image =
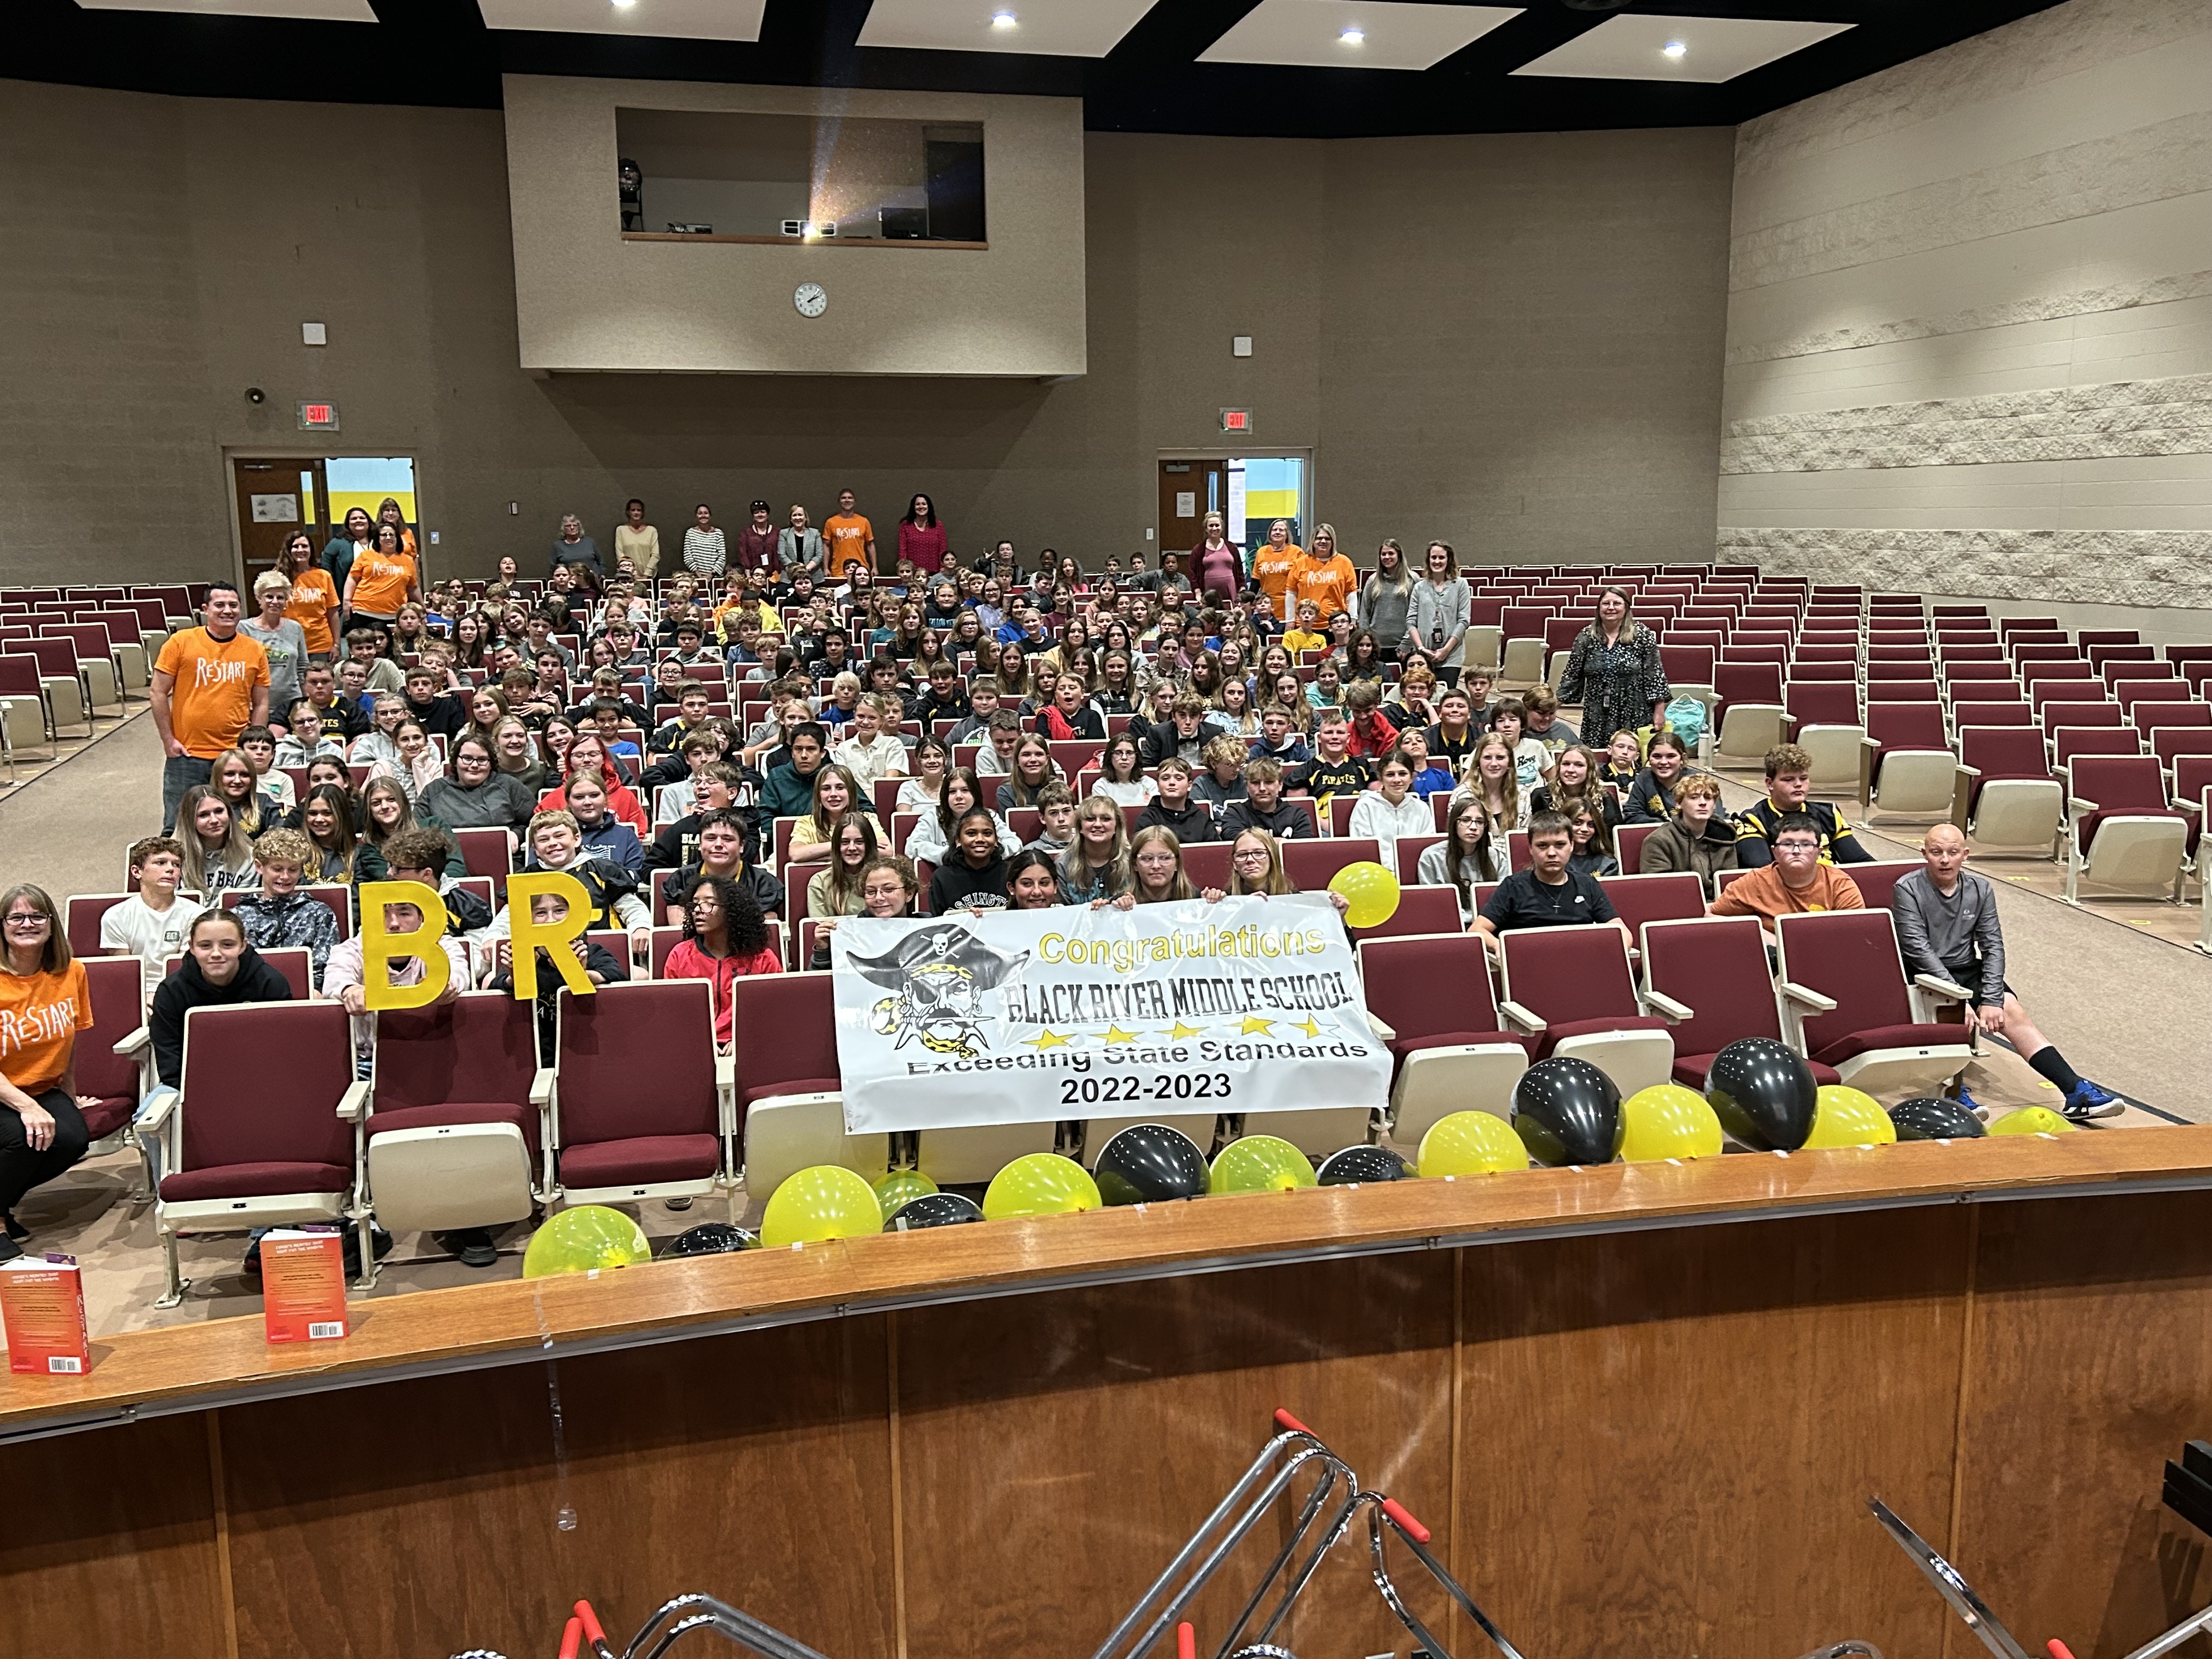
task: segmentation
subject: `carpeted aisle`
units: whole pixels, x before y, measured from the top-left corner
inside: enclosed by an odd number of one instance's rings
[[[141,706],[137,714],[100,733],[97,740],[20,787],[0,794],[0,849],[5,852],[6,884],[28,880],[45,888],[60,903],[70,895],[124,891],[126,875],[125,854],[131,841],[159,830],[162,751],[150,714]]]

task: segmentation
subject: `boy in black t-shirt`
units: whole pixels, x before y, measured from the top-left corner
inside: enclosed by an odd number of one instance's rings
[[[1573,845],[1571,824],[1564,813],[1541,812],[1533,816],[1528,828],[1531,868],[1510,874],[1498,886],[1474,921],[1472,930],[1484,938],[1494,957],[1503,955],[1498,936],[1515,928],[1609,922],[1626,936],[1626,932],[1597,879],[1567,867]]]
[[[1334,793],[1356,793],[1366,787],[1370,775],[1365,763],[1349,755],[1350,723],[1340,710],[1329,710],[1320,716],[1316,738],[1317,752],[1313,759],[1291,769],[1287,779],[1291,793],[1307,794],[1323,805]]]

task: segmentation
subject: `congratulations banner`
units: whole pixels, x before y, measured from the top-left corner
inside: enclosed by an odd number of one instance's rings
[[[1369,1029],[1351,945],[1323,895],[1143,905],[1127,911],[1077,908],[894,920],[846,919],[831,935],[839,1061],[848,1131],[857,1133],[1172,1113],[1270,1111],[1386,1103],[1391,1058]]]

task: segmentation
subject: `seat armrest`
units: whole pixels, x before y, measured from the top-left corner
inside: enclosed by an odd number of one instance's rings
[[[2069,796],[2067,800],[2067,808],[2069,812],[2076,814],[2089,812],[2099,810],[2096,802],[2081,798]]]
[[[1386,1042],[1395,1040],[1397,1036],[1396,1030],[1370,1011],[1366,1011],[1364,1016],[1371,1034],[1379,1041]]]
[[[1666,994],[1648,990],[1643,996],[1645,1002],[1669,1021],[1677,1024],[1686,1022],[1695,1017],[1693,1009]]]
[[[1978,778],[1983,775],[1981,769],[1959,763],[1954,765],[1954,772],[1958,776],[1969,780]]]
[[[1879,751],[1882,746],[1881,741],[1863,733],[1858,740],[1861,748],[1871,751]]]
[[[1976,994],[1961,985],[1936,975],[1922,973],[1914,975],[1913,985],[1924,992],[1951,1000],[1970,1005],[1975,1001]]]
[[[542,1110],[550,1104],[558,1073],[553,1068],[541,1068],[535,1073],[530,1090],[529,1102],[531,1105]]]
[[[1824,1013],[1833,1012],[1838,1006],[1835,1000],[1809,988],[1785,981],[1779,983],[1778,988],[1785,998],[1815,1012]]]
[[[143,1132],[158,1132],[166,1126],[181,1099],[180,1091],[162,1088],[156,1090],[151,1097],[152,1103],[136,1121],[135,1127]]]
[[[717,1053],[714,1059],[714,1073],[717,1090],[726,1091],[733,1089],[736,1082],[734,1054]]]
[[[1508,1000],[1497,1005],[1499,1013],[1516,1025],[1532,1034],[1542,1032],[1546,1028],[1546,1021],[1524,1006]]]
[[[337,1115],[343,1121],[358,1123],[368,1115],[370,1096],[370,1083],[365,1079],[357,1079],[349,1085],[343,1095],[337,1109]]]
[[[112,1052],[120,1057],[136,1056],[150,1046],[150,1027],[143,1024],[114,1044]]]

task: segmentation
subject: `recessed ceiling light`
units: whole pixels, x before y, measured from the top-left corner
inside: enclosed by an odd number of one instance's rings
[[[617,9],[630,9],[637,3],[637,0],[611,0],[611,3]]]
[[[1340,37],[1342,43],[1355,46],[1364,43],[1364,30],[1355,26],[1345,28]]]
[[[1000,28],[1008,28],[1017,26],[1018,19],[1013,12],[1007,10],[1001,10],[994,14],[992,20],[993,27]]]
[[[1661,54],[1670,59],[1678,60],[1685,56],[1687,49],[1685,44],[1679,40],[1670,40],[1662,46]]]

